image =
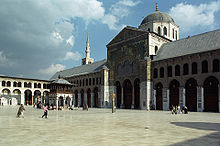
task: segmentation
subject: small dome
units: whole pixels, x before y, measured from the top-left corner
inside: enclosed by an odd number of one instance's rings
[[[171,22],[175,23],[171,16],[170,16],[167,14],[163,12],[157,11],[155,11],[155,12],[151,14],[144,18],[141,24],[141,25],[151,22],[167,22],[171,23]]]
[[[70,85],[72,84],[67,81],[68,80],[58,78],[58,79],[55,80],[51,83],[62,84],[66,84]]]

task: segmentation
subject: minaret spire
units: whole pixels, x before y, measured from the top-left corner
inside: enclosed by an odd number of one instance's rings
[[[156,3],[156,11],[159,11],[158,7],[158,3]]]
[[[89,37],[89,32],[87,35],[86,48],[86,58],[90,58],[90,50]]]
[[[93,63],[94,60],[92,59],[94,58],[90,58],[90,50],[89,37],[89,32],[87,35],[86,46],[85,54],[86,52],[86,57],[82,59],[82,65],[90,64]]]

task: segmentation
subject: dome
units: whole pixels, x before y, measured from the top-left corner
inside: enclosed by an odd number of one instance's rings
[[[171,22],[175,23],[173,19],[167,14],[163,12],[157,11],[155,11],[155,12],[151,14],[144,18],[141,24],[141,25],[151,22],[158,22],[156,21],[162,22],[166,22],[171,23]]]

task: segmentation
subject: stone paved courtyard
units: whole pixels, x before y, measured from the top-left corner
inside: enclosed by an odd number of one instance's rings
[[[0,145],[66,145],[64,146],[76,145],[133,145],[155,146],[162,145],[196,145],[200,146],[205,145],[212,145],[220,146],[220,113],[208,113],[192,112],[187,115],[180,114],[178,115],[171,115],[170,112],[164,111],[155,111],[131,110],[117,110],[117,112],[113,114],[111,113],[111,109],[89,109],[89,111],[82,111],[81,109],[72,111],[65,110],[61,111],[49,111],[49,115],[48,119],[42,119],[43,110],[26,107],[25,116],[25,118],[16,118],[18,106],[0,106]]]

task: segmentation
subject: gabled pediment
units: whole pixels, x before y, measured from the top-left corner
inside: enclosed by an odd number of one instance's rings
[[[112,45],[116,43],[118,43],[122,41],[127,40],[132,38],[143,34],[147,32],[148,31],[141,30],[137,28],[128,26],[124,27],[118,34],[118,35],[115,36],[107,45],[108,46]]]

